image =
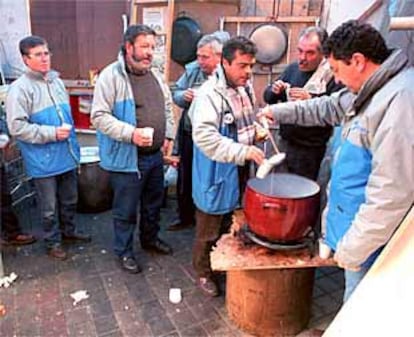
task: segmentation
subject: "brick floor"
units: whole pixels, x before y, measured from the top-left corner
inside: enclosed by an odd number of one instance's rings
[[[237,336],[251,336],[238,328],[227,316],[224,296],[213,298],[206,298],[197,289],[194,283],[194,276],[191,266],[191,246],[194,233],[193,229],[176,232],[169,232],[164,230],[173,215],[174,201],[169,199],[169,209],[163,209],[161,236],[174,247],[174,256],[154,256],[137,249],[137,257],[143,268],[143,273],[132,275],[121,271],[112,253],[112,232],[110,212],[95,214],[78,214],[77,219],[81,228],[93,235],[92,244],[67,246],[71,256],[66,262],[54,261],[46,255],[41,242],[22,247],[3,247],[3,257],[7,275],[14,270],[20,277],[10,288],[0,288],[0,303],[6,307],[6,315],[0,318],[0,336],[77,337],[81,336],[94,337],[136,336],[143,337],[162,336],[166,337]],[[316,273],[311,317],[309,328],[326,328],[340,307],[343,290],[343,274],[336,268],[319,268]],[[183,293],[183,301],[176,305],[168,302],[168,292],[171,287],[181,288]],[[87,290],[90,297],[74,306],[70,294],[78,290]],[[41,235],[40,227],[33,227],[34,234]],[[310,332],[304,331],[298,337],[312,336]],[[225,276],[221,278],[223,287]]]

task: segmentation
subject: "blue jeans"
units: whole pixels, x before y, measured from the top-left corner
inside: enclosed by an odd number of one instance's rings
[[[132,173],[110,172],[110,180],[114,193],[113,206],[112,210],[113,214],[114,232],[114,251],[117,256],[122,257],[133,257],[133,245],[134,233],[137,221],[137,211],[139,208],[140,218],[140,242],[152,242],[156,240],[159,230],[160,211],[162,204],[164,193],[164,182],[163,159],[161,151],[148,155],[139,155],[138,165],[139,173]]]
[[[76,226],[74,220],[77,204],[78,197],[77,190],[77,178],[76,169],[71,171],[51,177],[41,178],[34,178],[35,185],[40,204],[43,228],[45,235],[44,239],[48,249],[61,244],[61,230],[66,235],[74,235]]]
[[[368,271],[370,267],[370,265],[368,266],[362,265],[360,270],[356,272],[347,270],[345,270],[345,290],[343,300],[344,304],[347,301],[354,291],[360,282]]]

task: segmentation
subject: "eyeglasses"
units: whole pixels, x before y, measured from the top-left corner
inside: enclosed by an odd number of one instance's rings
[[[51,52],[47,51],[43,52],[38,52],[33,54],[29,54],[26,56],[37,58],[39,59],[43,57],[41,56],[47,57],[51,57],[53,54]]]

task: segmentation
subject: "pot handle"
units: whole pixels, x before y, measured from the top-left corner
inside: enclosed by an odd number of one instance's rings
[[[280,211],[278,212],[286,213],[288,208],[287,207],[287,206],[277,203],[270,202],[266,202],[262,204],[263,208],[269,208],[274,209]]]

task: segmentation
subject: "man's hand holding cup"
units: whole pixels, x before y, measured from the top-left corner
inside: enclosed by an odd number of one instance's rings
[[[143,147],[152,146],[153,142],[154,128],[150,127],[145,127],[143,128],[136,128],[133,133],[132,140],[133,143],[141,147]]]

